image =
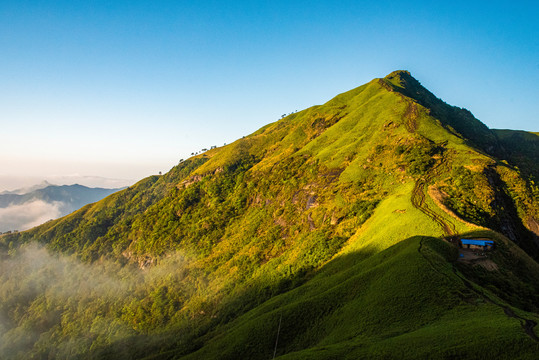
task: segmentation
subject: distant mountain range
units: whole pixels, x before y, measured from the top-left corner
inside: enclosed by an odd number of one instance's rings
[[[26,193],[39,188],[43,188],[50,185],[71,185],[78,184],[93,188],[107,188],[105,189],[121,188],[132,185],[135,181],[131,179],[108,178],[99,176],[91,176],[75,174],[67,175],[56,175],[38,176],[34,175],[0,174],[0,194],[5,193]],[[13,190],[11,190],[17,188],[19,189]]]
[[[0,194],[0,232],[16,230],[25,230],[40,223],[66,215],[90,203],[98,201],[120,189],[91,188],[77,184],[73,185],[52,185],[45,181],[29,188],[10,191],[5,191]]]
[[[53,186],[55,184],[52,184],[45,180],[44,180],[40,183],[31,185],[31,186],[20,188],[13,190],[7,190],[0,192],[0,196],[3,195],[8,195],[13,194],[22,195],[30,193],[37,190],[43,189],[49,186]]]
[[[397,71],[338,95],[325,103],[291,114],[225,146],[212,149],[183,161],[162,176],[152,176],[64,217],[22,232],[0,236],[0,257],[7,265],[0,269],[0,357],[19,359],[382,359],[536,359],[539,352],[539,186],[539,136],[532,132],[489,129],[468,110],[447,104],[421,85],[408,71]],[[60,201],[61,188],[37,194],[48,201]]]

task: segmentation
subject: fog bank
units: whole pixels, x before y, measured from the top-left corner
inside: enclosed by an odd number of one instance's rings
[[[12,230],[26,230],[52,219],[55,219],[61,216],[61,208],[63,204],[60,202],[55,202],[49,203],[42,200],[35,200],[30,202],[18,205],[12,205],[5,208],[0,208],[0,232],[4,232]]]

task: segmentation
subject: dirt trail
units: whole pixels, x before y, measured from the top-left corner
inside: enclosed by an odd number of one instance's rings
[[[529,336],[536,341],[539,341],[539,339],[535,333],[533,329],[537,324],[536,322],[530,319],[526,319],[515,314],[513,310],[512,309],[508,307],[504,307],[504,311],[507,316],[518,319],[520,322],[522,327],[527,334]]]
[[[442,217],[429,208],[425,201],[426,195],[426,189],[429,182],[436,176],[438,176],[446,165],[443,159],[438,163],[422,178],[418,179],[413,189],[411,199],[412,205],[440,225],[444,233],[445,238],[451,242],[456,238],[456,229],[453,223],[444,221]],[[493,300],[470,281],[458,273],[454,263],[452,263],[452,268],[453,272],[464,284],[468,289],[480,297],[486,302],[497,306],[501,308],[507,316],[519,320],[521,326],[526,334],[533,340],[539,342],[539,338],[534,331],[534,327],[538,324],[533,320],[524,318],[518,315],[509,307],[499,303]],[[449,275],[439,270],[434,264],[422,251],[424,239],[421,239],[418,249],[418,251],[429,264],[433,270],[446,277],[449,277]]]
[[[539,338],[535,333],[534,329],[537,324],[534,320],[524,318],[518,315],[508,306],[501,304],[494,300],[485,293],[479,289],[479,286],[473,283],[458,272],[455,266],[455,263],[452,263],[452,270],[455,276],[457,276],[469,290],[481,298],[487,303],[493,304],[503,310],[508,317],[519,320],[521,326],[525,333],[533,340],[539,342]],[[421,238],[418,251],[429,264],[434,271],[445,277],[450,278],[448,274],[438,269],[434,264],[422,251],[424,238]]]
[[[445,237],[450,238],[454,237],[456,234],[456,229],[453,223],[444,221],[444,219],[434,211],[427,206],[426,199],[426,190],[429,182],[436,176],[440,175],[441,171],[448,165],[442,158],[424,177],[417,180],[412,192],[411,201],[413,206],[429,217],[438,224],[439,224],[443,231]]]
[[[472,282],[460,275],[457,271],[453,263],[453,270],[454,274],[462,280],[466,287],[481,297],[487,302],[497,306],[502,309],[507,316],[519,320],[521,326],[526,334],[535,341],[539,342],[539,338],[534,331],[534,327],[538,324],[533,320],[524,318],[518,315],[508,306],[499,303],[495,301],[487,295],[482,291],[477,289]]]

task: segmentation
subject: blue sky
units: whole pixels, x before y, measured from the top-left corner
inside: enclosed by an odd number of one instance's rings
[[[536,1],[406,1],[12,1],[0,0],[0,122],[3,138],[0,144],[0,175],[44,176],[77,174],[136,179],[168,169],[201,148],[227,143],[249,133],[289,112],[325,102],[334,96],[397,69],[407,69],[424,85],[448,103],[466,108],[490,127],[539,131],[536,107],[539,98],[539,6]]]

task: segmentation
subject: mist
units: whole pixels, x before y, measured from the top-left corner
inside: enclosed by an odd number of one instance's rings
[[[27,203],[16,205],[11,205],[4,208],[0,208],[0,232],[12,231],[13,230],[26,230],[52,219],[55,219],[61,216],[61,209],[64,204],[61,202],[56,201],[51,203],[40,200],[34,200]]]
[[[189,275],[187,259],[179,253],[169,256],[157,266],[148,270],[143,270],[135,266],[125,266],[103,259],[92,264],[82,262],[74,256],[56,254],[37,244],[33,243],[0,253],[0,359],[52,358],[57,359],[69,359],[97,348],[106,346],[141,333],[141,329],[150,329],[154,326],[162,326],[170,321],[194,292],[186,279]],[[163,315],[163,309],[157,309],[156,304],[161,304],[171,312]]]

